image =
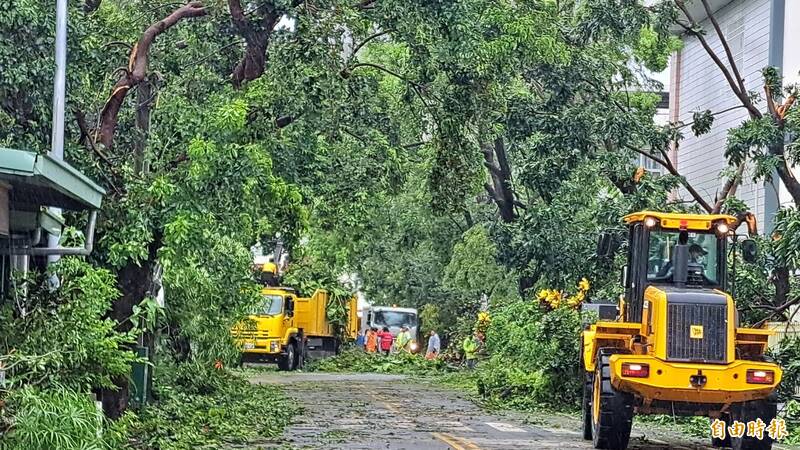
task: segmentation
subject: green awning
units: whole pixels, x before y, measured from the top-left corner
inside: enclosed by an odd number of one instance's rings
[[[9,206],[10,210],[29,211],[39,211],[42,206],[54,207],[70,210],[100,209],[105,190],[69,164],[44,154],[18,150],[0,148],[0,180],[10,184],[12,188],[9,194]]]

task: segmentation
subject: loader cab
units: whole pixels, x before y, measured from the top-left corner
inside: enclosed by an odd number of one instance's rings
[[[737,221],[733,216],[719,215],[715,216],[642,212],[626,216],[625,220],[628,225],[628,263],[624,269],[623,274],[625,309],[625,321],[640,322],[642,318],[645,291],[649,285],[662,289],[673,288],[696,291],[727,290],[727,242],[731,226]]]

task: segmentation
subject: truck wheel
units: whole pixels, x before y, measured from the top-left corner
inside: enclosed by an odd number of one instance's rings
[[[777,408],[775,403],[767,400],[756,400],[735,404],[731,406],[731,420],[740,422],[746,424],[750,421],[754,421],[759,418],[768,426],[775,417],[777,412]],[[740,438],[734,437],[730,438],[732,450],[770,450],[772,447],[772,440],[765,431],[763,438],[760,440],[756,437],[750,437],[746,434]]]
[[[727,432],[728,428],[731,424],[730,413],[725,413],[721,418],[725,423],[726,431],[726,435],[725,439],[712,438],[712,447],[718,448],[731,447],[731,441],[730,436]],[[711,419],[708,420],[711,422]]]
[[[583,439],[588,440],[592,440],[592,411],[591,404],[593,380],[593,374],[584,372],[584,380],[582,406],[583,428]]]
[[[286,356],[279,359],[278,364],[280,370],[286,371],[290,371],[294,370],[295,366],[295,361],[296,355],[295,346],[294,342],[287,345]]]
[[[596,449],[617,450],[623,450],[627,448],[632,426],[634,398],[632,394],[616,390],[611,383],[610,357],[613,353],[602,349],[598,355],[597,367],[592,386],[592,428],[593,444]]]

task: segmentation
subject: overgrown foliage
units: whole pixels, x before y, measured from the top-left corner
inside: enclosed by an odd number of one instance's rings
[[[211,366],[195,364],[185,364],[177,367],[158,366],[156,384],[156,403],[145,408],[127,427],[131,442],[127,448],[139,449],[186,450],[205,446],[214,447],[246,443],[253,439],[271,438],[279,436],[292,417],[300,412],[297,406],[283,396],[276,386],[252,385],[245,380],[224,370],[216,370]]]
[[[0,320],[4,325],[0,330],[0,359],[6,372],[6,389],[16,389],[25,386],[35,386],[45,388],[72,389],[82,393],[102,387],[113,387],[113,377],[127,375],[135,356],[127,348],[136,340],[133,334],[118,331],[117,323],[105,316],[119,294],[112,273],[107,270],[95,268],[78,258],[69,257],[63,259],[46,274],[30,273],[28,277],[14,276],[14,290],[0,304]],[[57,277],[61,287],[57,290],[52,290],[50,276]]]
[[[87,394],[75,391],[63,386],[54,385],[44,389],[28,386],[15,391],[5,399],[5,404],[2,410],[2,419],[9,421],[4,423],[3,448],[39,450],[60,449],[68,450],[105,449],[111,450],[121,448],[125,443],[124,421],[116,424],[110,424],[97,409],[94,400]]]
[[[306,367],[308,371],[341,372],[368,372],[413,375],[425,375],[438,374],[450,369],[442,359],[428,360],[417,354],[412,354],[404,352],[387,355],[367,353],[359,349],[352,349],[343,352],[337,356],[316,361]]]

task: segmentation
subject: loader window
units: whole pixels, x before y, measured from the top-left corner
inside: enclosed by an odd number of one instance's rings
[[[281,313],[283,308],[283,297],[278,295],[263,295],[263,301],[260,306],[256,308],[255,314],[260,315],[269,315],[267,316],[277,315]]]
[[[679,232],[675,230],[655,230],[650,233],[647,280],[656,283],[672,283],[672,260],[673,250],[679,239]],[[712,233],[689,232],[687,244],[689,248],[689,262],[702,266],[703,285],[710,286],[721,285],[720,280],[719,247],[718,238]]]

